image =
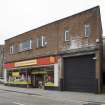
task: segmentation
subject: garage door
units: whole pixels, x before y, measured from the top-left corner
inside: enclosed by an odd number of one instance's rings
[[[96,92],[97,90],[97,82],[95,76],[95,60],[93,59],[94,57],[94,55],[87,55],[83,56],[79,56],[75,57],[64,58],[64,90],[71,91],[77,91],[92,92]]]

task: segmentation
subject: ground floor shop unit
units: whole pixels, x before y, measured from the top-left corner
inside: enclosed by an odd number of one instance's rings
[[[43,66],[36,67],[22,68],[17,68],[16,70],[16,68],[12,70],[8,70],[7,73],[7,84],[10,85],[14,86],[27,87],[40,88],[44,88],[42,89],[46,88],[50,88],[48,89],[53,88],[57,88],[58,84],[58,76],[57,72],[58,72],[56,68],[57,67],[57,64],[53,65]],[[56,72],[55,70],[56,69]]]
[[[71,91],[76,91],[95,92],[97,91],[97,84],[95,64],[96,61],[94,59],[95,55],[82,55],[84,56],[68,57],[64,58],[64,90]]]
[[[84,53],[83,52],[81,53],[66,54],[62,54],[56,57],[50,57],[40,58],[39,62],[37,59],[37,64],[33,65],[31,60],[31,65],[29,65],[29,61],[21,61],[23,62],[17,63],[16,64],[16,68],[12,70],[10,69],[5,71],[7,71],[6,75],[8,72],[13,72],[9,74],[9,75],[15,77],[16,80],[11,83],[12,82],[8,79],[12,78],[7,75],[7,80],[6,78],[8,84],[18,85],[19,86],[24,85],[28,87],[38,88],[47,89],[51,89],[65,91],[74,91],[85,92],[100,93],[102,89],[103,84],[102,81],[101,62],[100,52],[95,50],[95,51]],[[25,65],[24,67],[21,65]],[[36,61],[33,62],[36,63]],[[54,59],[57,58],[56,60]],[[27,63],[27,62],[28,62],[28,66]],[[18,81],[17,83],[15,82]],[[8,67],[8,64],[7,65]],[[19,77],[16,77],[17,76]],[[9,81],[11,82],[8,82]]]
[[[30,60],[17,62],[13,64],[14,63],[9,64],[11,63],[4,65],[9,67],[7,68],[9,69],[4,70],[6,71],[6,85],[18,86],[23,87],[31,87],[35,88],[52,89],[58,89],[59,85],[59,76],[57,57],[46,57],[42,58]]]
[[[64,51],[60,52],[60,53],[62,60],[62,71],[60,83],[61,90],[65,91],[69,91],[84,92],[101,93],[102,91],[102,89],[104,85],[103,81],[102,66],[102,55],[101,51],[97,48],[95,47],[90,47],[92,48],[88,48],[80,49],[76,50],[74,49],[70,51],[68,50],[69,51]]]
[[[35,88],[43,88],[43,89],[47,87],[50,87],[48,88],[52,87],[56,87],[56,79],[55,81],[54,77],[57,78],[59,78],[55,76],[57,75],[54,75],[55,71],[54,70],[54,65],[50,65],[52,66],[39,67],[33,68],[31,71],[31,79],[32,87]]]

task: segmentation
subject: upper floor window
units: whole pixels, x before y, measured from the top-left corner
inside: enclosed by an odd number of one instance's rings
[[[84,27],[85,37],[89,37],[91,34],[91,28],[90,24],[85,24]]]
[[[41,36],[37,38],[37,48],[41,48],[46,47],[47,43],[46,37],[45,36]]]
[[[14,54],[16,52],[15,49],[15,45],[10,45],[10,54]]]
[[[19,46],[19,51],[23,51],[32,49],[32,40],[30,39],[31,40],[27,40],[25,41],[20,43]]]
[[[69,30],[65,30],[64,33],[64,40],[65,42],[70,41],[70,37]]]

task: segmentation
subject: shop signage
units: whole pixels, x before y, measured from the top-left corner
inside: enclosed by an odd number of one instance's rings
[[[56,63],[56,59],[57,61],[56,57],[51,56],[49,57],[39,58],[37,59],[29,60],[17,62],[4,64],[4,67],[7,69],[9,69],[17,67],[21,67],[35,65],[45,65],[52,64]]]
[[[19,72],[12,72],[12,76],[14,77],[18,77],[19,76]]]
[[[33,72],[30,74],[46,74],[48,73],[44,71],[41,71],[37,72]]]
[[[43,65],[54,64],[56,62],[55,57],[51,56],[50,57],[40,58],[38,58],[38,65],[41,64],[39,65]]]
[[[50,64],[49,59],[49,57],[44,57],[46,58],[38,58],[38,65],[45,65]]]
[[[54,86],[54,83],[52,82],[49,82],[45,83],[45,86]]]
[[[14,68],[15,67],[14,63],[6,63],[8,64],[4,64],[4,67],[7,69]]]
[[[37,63],[37,59],[33,59],[35,60],[30,60],[18,62],[15,62],[15,67],[25,66],[36,65]]]
[[[55,63],[55,57],[50,56],[52,57],[49,58],[50,60],[51,65],[53,63]]]

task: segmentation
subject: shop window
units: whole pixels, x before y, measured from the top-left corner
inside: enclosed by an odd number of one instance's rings
[[[36,88],[43,88],[43,86],[54,86],[54,67],[52,66],[48,66],[50,67],[40,67],[31,69],[31,75],[32,79],[31,77],[32,81],[32,86]]]
[[[8,71],[7,76],[7,82],[13,84],[31,84],[31,80],[30,76],[28,72],[24,72],[23,70],[19,71],[21,70],[17,70],[15,71]]]
[[[91,28],[90,24],[85,24],[84,27],[84,31],[85,37],[87,37],[88,38],[91,34]]]
[[[70,34],[69,30],[65,30],[64,33],[64,41],[66,42],[70,41],[70,36],[69,32]]]
[[[27,40],[25,41],[20,43],[19,47],[19,51],[23,51],[32,49],[32,40]]]
[[[45,86],[54,86],[54,71],[47,71],[46,75],[45,76]]]
[[[47,43],[46,37],[45,36],[42,36],[38,37],[36,42],[37,42],[36,46],[37,44],[37,48],[41,48],[46,47]]]

